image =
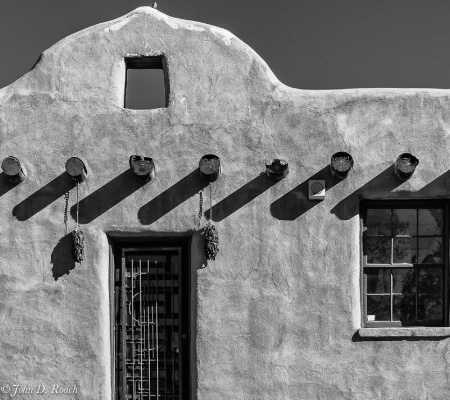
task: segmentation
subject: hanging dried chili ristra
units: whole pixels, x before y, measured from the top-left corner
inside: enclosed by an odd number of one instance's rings
[[[76,262],[81,262],[84,258],[84,236],[82,231],[79,228],[72,231],[72,251],[73,257]]]
[[[207,260],[215,260],[216,257],[219,251],[219,244],[218,233],[214,224],[208,221],[208,225],[205,228],[203,234],[204,235],[205,251]]]
[[[84,258],[84,236],[82,231],[79,226],[79,185],[77,181],[76,192],[77,190],[77,203],[76,224],[76,228],[72,232],[72,254],[75,262],[81,262]]]
[[[209,184],[210,190],[210,217],[208,223],[205,227],[203,232],[204,238],[205,253],[207,260],[215,260],[216,257],[219,251],[219,242],[218,233],[216,228],[212,220],[212,187],[211,183]]]

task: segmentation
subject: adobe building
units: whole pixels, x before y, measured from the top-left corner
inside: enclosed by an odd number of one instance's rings
[[[378,89],[316,91],[295,89],[283,85],[254,51],[226,30],[196,22],[180,20],[143,6],[122,17],[75,33],[46,50],[30,72],[0,91],[1,178],[0,195],[0,398],[112,399],[228,400],[447,399],[450,392],[449,262],[450,136],[450,91]],[[162,69],[167,102],[156,109],[135,110],[126,106],[126,73],[134,69]],[[219,251],[216,257],[204,250],[205,232],[212,222],[218,231]],[[83,251],[77,263],[72,254],[72,232],[78,221],[84,236]]]

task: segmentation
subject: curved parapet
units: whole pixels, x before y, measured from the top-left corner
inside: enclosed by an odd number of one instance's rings
[[[228,118],[244,119],[253,97],[261,97],[262,92],[270,92],[279,82],[262,59],[239,39],[226,30],[205,24],[177,19],[166,15],[150,7],[140,7],[118,19],[85,29],[62,40],[44,52],[32,71],[8,87],[0,91],[0,104],[6,104],[13,96],[15,104],[20,96],[33,96],[35,104],[59,101],[69,103],[89,102],[91,107],[106,109],[122,108],[124,101],[125,73],[124,58],[129,57],[164,56],[167,61],[170,96],[169,102],[171,116],[187,123],[209,118],[217,123]],[[227,115],[222,118],[222,112]]]

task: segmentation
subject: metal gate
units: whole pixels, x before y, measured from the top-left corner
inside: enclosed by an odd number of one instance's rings
[[[129,399],[148,400],[153,399],[176,400],[187,400],[189,395],[189,365],[188,284],[187,252],[185,246],[163,246],[142,248],[120,247],[120,262],[116,261],[114,279],[115,314],[114,337],[116,399],[121,400]]]

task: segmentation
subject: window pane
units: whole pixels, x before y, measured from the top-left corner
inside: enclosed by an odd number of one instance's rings
[[[434,321],[433,326],[444,320],[444,298],[447,294],[444,290],[444,249],[447,238],[444,234],[444,209],[438,205],[432,205],[430,209],[426,207],[426,201],[422,202],[422,207],[408,208],[409,204],[398,201],[385,208],[366,208],[365,232],[363,238],[363,249],[366,265],[364,269],[365,285],[365,301],[367,322],[375,321],[398,321],[429,325],[426,321]]]
[[[393,226],[394,236],[398,235],[402,235],[417,236],[417,209],[393,209]]]
[[[420,268],[418,275],[418,290],[419,294],[425,294],[440,295],[442,290],[442,268]]]
[[[367,321],[390,321],[390,295],[377,295],[379,296],[367,295]]]
[[[393,263],[417,263],[417,238],[398,237],[393,239]]]
[[[412,320],[416,320],[416,305],[415,303],[416,299],[416,295],[407,294],[409,295],[394,295],[393,298],[394,303],[393,306],[393,320],[401,321]]]
[[[372,236],[392,236],[391,223],[391,209],[367,209],[367,235]]]
[[[393,293],[411,294],[416,292],[415,277],[414,268],[403,269],[397,268],[392,268],[393,289]]]
[[[391,238],[367,237],[366,240],[366,247],[367,263],[391,264]]]
[[[372,294],[376,294],[381,293],[390,294],[390,268],[373,268],[367,269],[366,275],[367,279],[367,293]]]
[[[152,109],[166,107],[166,91],[164,77],[164,73],[162,69],[127,69],[126,92],[125,107],[131,109]]]
[[[434,238],[419,238],[418,244],[419,250],[418,248],[419,258],[419,263],[426,263],[430,264],[437,263],[442,263],[442,240],[439,236]]]
[[[419,209],[419,236],[434,235],[442,235],[442,225],[443,209]]]
[[[440,295],[418,295],[418,320],[442,320],[442,301]]]

